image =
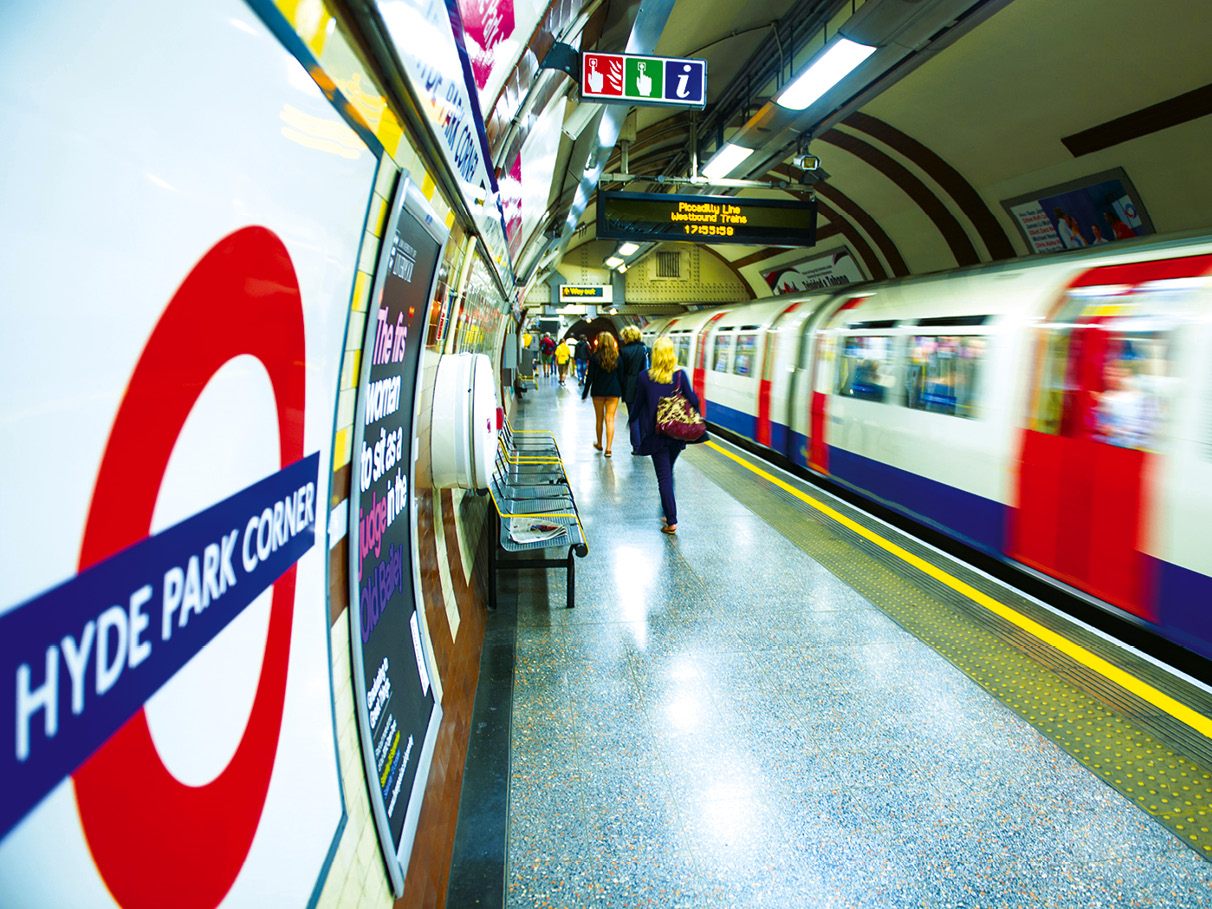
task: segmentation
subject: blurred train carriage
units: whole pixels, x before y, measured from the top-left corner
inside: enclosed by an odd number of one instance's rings
[[[667,333],[704,402],[707,420],[930,527],[1094,597],[1107,607],[1147,622],[1164,636],[1205,656],[1212,656],[1212,548],[1205,542],[1212,519],[1212,238],[1202,234],[1116,246],[1113,252],[1069,254],[851,287],[836,293],[787,296],[654,321],[645,330],[645,342]]]

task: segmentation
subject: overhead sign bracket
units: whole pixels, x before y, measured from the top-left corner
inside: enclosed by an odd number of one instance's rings
[[[581,82],[581,55],[578,50],[567,44],[557,42],[550,49],[540,64],[540,69],[551,69],[563,72],[579,83]]]

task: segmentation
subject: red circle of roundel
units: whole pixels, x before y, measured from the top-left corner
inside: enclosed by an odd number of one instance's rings
[[[305,397],[305,339],[300,290],[288,253],[276,235],[264,228],[248,227],[226,236],[200,260],[174,295],[143,350],[117,414],[100,467],[84,533],[79,565],[81,571],[148,536],[160,485],[180,431],[206,384],[225,363],[244,353],[258,358],[270,376],[277,410],[281,467],[302,458]],[[179,782],[167,771],[155,747],[142,709],[77,770],[73,778],[81,822],[92,856],[109,890],[121,906],[213,907],[223,899],[244,864],[264,807],[281,729],[293,614],[296,569],[294,565],[274,584],[265,652],[251,713],[239,746],[226,768],[210,784],[194,787]]]

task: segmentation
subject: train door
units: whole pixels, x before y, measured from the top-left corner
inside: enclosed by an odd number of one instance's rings
[[[702,413],[706,419],[708,403],[705,391],[705,379],[708,361],[708,342],[714,325],[727,314],[726,310],[714,314],[700,329],[695,344],[696,348],[694,362],[695,362],[692,379],[694,389],[700,400]]]
[[[1146,555],[1146,536],[1158,491],[1156,480],[1171,392],[1170,360],[1180,313],[1157,288],[1212,271],[1212,255],[1096,268],[1076,278],[1038,335],[1038,353],[1028,421],[1023,430],[1015,505],[1009,517],[1010,556],[1149,621],[1157,621],[1155,561]]]
[[[827,399],[833,388],[835,355],[832,335],[819,329],[815,333],[814,352],[811,364],[810,429],[807,460],[808,467],[824,474],[828,474],[827,419]],[[837,310],[835,317],[858,306],[867,296],[858,296],[847,299]],[[822,321],[821,328],[826,324]]]
[[[772,321],[765,331],[761,371],[759,381],[757,417],[755,440],[760,444],[772,448],[771,394],[777,348],[778,327],[781,320],[787,315],[795,311],[801,306],[801,302],[796,302],[783,309]]]

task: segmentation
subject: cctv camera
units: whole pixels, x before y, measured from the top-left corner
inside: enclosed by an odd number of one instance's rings
[[[819,157],[808,154],[802,154],[794,157],[793,160],[794,165],[804,171],[816,171],[820,166],[820,161]]]

